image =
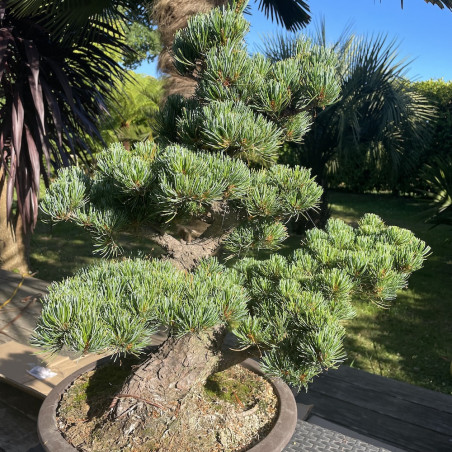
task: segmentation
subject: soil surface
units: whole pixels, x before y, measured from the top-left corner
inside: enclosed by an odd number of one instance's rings
[[[146,419],[137,419],[137,427],[128,432],[115,429],[107,419],[107,415],[114,396],[121,387],[135,363],[129,360],[120,364],[110,364],[79,377],[63,396],[57,414],[58,425],[65,439],[79,450],[88,452],[115,451],[142,452],[209,452],[218,451],[241,452],[247,450],[263,438],[276,420],[278,401],[271,385],[267,380],[240,366],[235,366],[223,372],[211,376],[202,390],[189,396],[189,400],[185,401],[173,424],[166,429],[164,433],[152,424],[158,424],[159,411],[156,407]]]

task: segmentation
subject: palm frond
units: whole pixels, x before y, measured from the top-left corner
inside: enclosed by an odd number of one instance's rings
[[[287,29],[291,31],[295,31],[305,27],[311,20],[309,4],[302,0],[259,0],[259,9],[265,13],[272,21],[274,20],[279,24],[283,25]]]
[[[137,0],[98,0],[90,2],[79,0],[62,0],[58,1],[40,0],[30,0],[25,2],[21,0],[9,0],[7,4],[11,14],[18,19],[33,18],[37,24],[45,24],[46,29],[52,34],[53,38],[68,41],[88,42],[96,39],[94,35],[98,32],[99,24],[111,33],[118,35],[123,31],[119,19],[123,18],[123,10],[136,7]],[[49,22],[48,18],[53,18]]]
[[[39,181],[41,173],[48,179],[50,169],[68,165],[77,161],[86,161],[88,150],[83,138],[85,134],[101,139],[97,122],[105,109],[105,101],[110,94],[114,78],[123,76],[123,69],[115,62],[114,51],[121,51],[123,45],[107,26],[96,20],[90,26],[97,29],[94,34],[87,33],[93,40],[82,43],[75,40],[63,40],[52,35],[53,16],[23,16],[19,18],[7,7],[1,23],[0,38],[0,136],[2,157],[0,167],[7,172],[7,213],[11,216],[14,192],[16,192],[18,209],[26,229],[32,229],[37,219],[37,198],[39,191]]]
[[[450,10],[452,10],[452,0],[423,0],[427,3],[430,3],[435,5],[441,8],[442,9],[446,8]],[[401,0],[402,6],[403,8],[403,0]]]
[[[382,159],[388,162],[394,175],[398,173],[402,160],[405,169],[412,165],[417,154],[413,151],[428,143],[429,135],[429,122],[434,116],[435,109],[421,96],[415,93],[405,78],[409,62],[399,58],[397,41],[388,39],[385,35],[357,37],[348,29],[332,44],[327,44],[325,24],[321,22],[316,33],[309,39],[320,46],[331,48],[339,55],[338,64],[336,69],[341,79],[341,94],[338,102],[317,111],[314,123],[297,152],[302,164],[314,168],[314,173],[321,177],[328,162],[341,160],[343,162],[353,158],[353,154],[368,152],[371,159]],[[270,59],[277,60],[296,56],[302,42],[306,41],[307,36],[279,35],[266,41],[264,52]]]
[[[443,224],[448,225],[452,225],[452,158],[448,156],[446,157],[436,157],[428,164],[424,165],[421,174],[423,180],[427,187],[423,194],[431,199],[436,212],[427,222],[437,225]]]

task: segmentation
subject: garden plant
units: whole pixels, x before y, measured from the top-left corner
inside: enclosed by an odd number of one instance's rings
[[[289,259],[277,253],[287,234],[285,223],[316,208],[323,191],[305,168],[277,165],[278,154],[286,142],[301,142],[313,119],[312,110],[334,103],[341,93],[336,68],[339,59],[332,49],[299,39],[295,56],[274,63],[259,54],[250,57],[243,41],[249,25],[243,17],[244,1],[191,18],[187,27],[176,34],[173,51],[176,70],[198,82],[193,98],[170,97],[160,113],[158,142],[140,143],[129,151],[118,143],[99,155],[95,171],[90,177],[79,168],[62,169],[42,200],[41,209],[55,221],[71,221],[91,231],[96,251],[106,257],[101,263],[78,272],[75,276],[51,286],[32,342],[52,353],[65,348],[82,353],[106,351],[119,356],[143,353],[157,329],[165,329],[168,339],[137,366],[106,410],[101,428],[119,449],[128,445],[128,436],[141,437],[148,450],[153,450],[153,434],[162,451],[172,435],[180,435],[181,418],[210,375],[250,358],[259,359],[265,372],[301,389],[323,370],[337,366],[344,358],[342,321],[353,317],[353,300],[358,298],[377,303],[389,303],[406,284],[411,273],[421,267],[429,248],[407,230],[386,225],[376,215],[366,214],[355,229],[338,220],[330,220],[325,229],[308,229],[300,247]],[[119,238],[124,232],[141,235],[163,248],[162,259],[124,258]],[[272,253],[269,259],[258,259],[261,249]],[[152,417],[152,429],[144,422]]]
[[[105,111],[105,103],[110,97],[113,88],[124,76],[124,70],[115,59],[131,51],[123,42],[121,30],[110,25],[107,19],[114,16],[114,10],[103,16],[91,14],[83,8],[77,8],[77,20],[71,25],[66,14],[68,8],[73,8],[72,2],[25,2],[18,0],[1,0],[0,5],[0,264],[3,269],[28,273],[29,242],[38,218],[38,200],[41,176],[47,185],[53,169],[73,163],[86,161],[88,153],[85,137],[89,135],[94,140],[100,140],[99,121]]]

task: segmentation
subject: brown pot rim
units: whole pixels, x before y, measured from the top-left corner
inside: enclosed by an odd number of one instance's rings
[[[42,446],[46,452],[77,452],[77,449],[67,442],[57,427],[56,411],[63,394],[75,379],[84,373],[88,372],[109,361],[111,357],[106,357],[82,367],[64,379],[54,387],[44,401],[39,412],[38,421],[38,435]],[[269,378],[277,396],[279,401],[279,410],[276,422],[268,434],[261,440],[246,452],[281,452],[290,440],[295,430],[297,422],[297,405],[293,394],[291,390],[283,381],[278,378]],[[249,359],[240,364],[244,367],[260,375],[264,375],[259,365],[256,361]]]

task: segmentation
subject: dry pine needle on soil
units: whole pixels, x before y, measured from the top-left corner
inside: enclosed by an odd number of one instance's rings
[[[137,428],[124,434],[118,430],[118,435],[112,435],[112,428],[104,429],[106,414],[115,394],[129,374],[134,361],[128,360],[120,364],[109,364],[79,377],[63,396],[57,414],[58,425],[65,439],[80,451],[93,452],[109,451],[150,452],[208,452],[221,451],[240,452],[245,451],[262,439],[271,428],[276,418],[278,406],[278,400],[270,383],[264,378],[240,366],[236,366],[210,377],[202,391],[193,394],[178,415],[175,429],[167,429],[165,434],[157,433],[153,425],[159,416],[159,409],[154,407],[151,415],[143,422],[137,422]]]

